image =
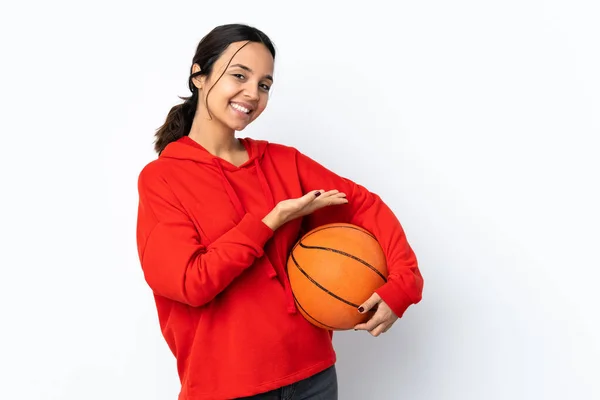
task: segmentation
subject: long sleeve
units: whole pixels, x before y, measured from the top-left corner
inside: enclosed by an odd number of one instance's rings
[[[261,219],[251,214],[246,214],[237,225],[209,245],[204,247],[193,223],[181,206],[165,180],[153,170],[145,168],[139,176],[138,185],[139,198],[137,228],[137,244],[140,261],[146,281],[155,294],[193,306],[201,306],[210,301],[256,260],[264,254],[264,246],[274,233]]]
[[[334,173],[302,153],[296,152],[296,162],[302,186],[304,191],[319,189],[328,190],[336,189],[346,194],[349,202],[345,205],[328,207],[319,210],[306,218],[305,230],[309,230],[320,225],[333,222],[346,222],[360,226],[368,230],[377,238],[385,253],[388,269],[388,281],[376,291],[397,315],[401,317],[410,305],[418,303],[422,299],[423,280],[414,251],[409,244],[403,228],[398,219],[389,207],[383,202],[379,196],[369,191],[364,187]]]

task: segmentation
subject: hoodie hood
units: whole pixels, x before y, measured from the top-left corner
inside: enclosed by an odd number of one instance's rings
[[[256,140],[249,138],[242,138],[238,139],[245,147],[249,154],[249,160],[242,165],[237,167],[226,161],[212,154],[202,146],[187,136],[184,136],[176,141],[168,144],[160,155],[160,158],[168,158],[194,161],[199,163],[210,164],[214,165],[217,160],[221,162],[223,168],[231,171],[248,167],[252,165],[256,160],[261,161],[269,142],[262,140]]]
[[[212,154],[202,146],[187,136],[167,145],[159,157],[166,158],[193,161],[215,169],[219,175],[224,189],[237,213],[240,221],[244,218],[248,211],[244,206],[239,195],[224,171],[234,172],[255,167],[260,186],[259,185],[269,210],[273,209],[276,204],[272,190],[262,168],[262,160],[269,143],[263,140],[256,140],[249,138],[238,139],[244,146],[250,158],[240,166],[236,166],[225,160]],[[272,278],[277,277],[284,287],[288,302],[287,306],[288,312],[293,313],[297,311],[294,298],[285,270],[285,268],[269,268],[268,276]],[[287,256],[280,253],[279,246],[273,246],[277,259],[271,264],[278,266],[281,262],[285,263]]]

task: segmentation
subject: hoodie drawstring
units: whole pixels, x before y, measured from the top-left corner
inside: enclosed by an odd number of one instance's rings
[[[277,267],[273,266],[271,269],[270,267],[268,276],[272,278],[279,276],[280,280],[284,287],[284,290],[288,304],[287,305],[287,309],[288,313],[293,314],[297,311],[294,298],[289,281],[283,268],[279,272]],[[240,218],[243,218],[246,212],[235,190],[227,178],[220,161],[215,158],[214,162],[217,166],[223,181],[227,193],[234,206],[234,207]],[[261,167],[258,159],[255,159],[254,162],[261,188],[271,210],[275,207],[274,197],[267,180]],[[280,257],[280,252],[275,243],[274,245],[275,251],[279,259]]]
[[[269,203],[270,209],[273,209],[275,206],[274,197],[267,180],[257,158],[254,162],[259,180],[263,189],[263,192]],[[296,313],[297,309],[296,310],[295,300],[290,285],[289,281],[286,276],[285,269],[279,272],[281,275],[281,279],[284,286],[286,296],[288,303],[287,309],[289,313]],[[274,246],[278,257],[281,259],[279,250],[276,245]]]
[[[234,189],[229,181],[226,177],[222,166],[218,159],[214,159],[214,162],[217,166],[219,170],[224,183],[225,183],[225,189],[229,197],[232,202],[237,213],[240,219],[244,217],[245,213],[244,207],[241,202]]]

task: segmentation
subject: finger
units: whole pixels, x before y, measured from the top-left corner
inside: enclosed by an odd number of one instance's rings
[[[386,326],[382,333],[386,333],[392,326],[395,323],[393,322],[391,323],[386,325]]]
[[[377,337],[383,333],[387,330],[387,324],[383,323],[381,323],[373,329],[368,332],[372,335],[372,336]]]
[[[335,189],[329,189],[331,190],[324,191],[323,194],[326,195],[332,195],[336,193],[339,193],[339,190]]]
[[[328,206],[339,205],[348,203],[348,201],[346,198],[338,197],[332,197],[328,199],[324,199],[324,203],[322,205],[323,207]]]
[[[328,197],[328,199],[333,200],[346,200],[346,195],[347,194],[339,192],[341,193],[335,193]]]
[[[322,190],[314,190],[307,193],[303,196],[300,199],[302,203],[303,207],[309,204],[319,198],[324,192],[323,188]]]
[[[374,317],[370,319],[366,322],[365,323],[357,324],[354,328],[355,331],[362,330],[371,331],[381,324],[383,321],[379,318],[375,316]]]
[[[316,199],[314,201],[311,205],[312,206],[314,205],[315,209],[321,208],[329,206],[345,204],[349,202],[343,193],[339,193],[331,194],[323,193]]]
[[[325,198],[336,197],[346,197],[346,194],[336,189],[333,189],[322,193],[321,198],[321,199]]]
[[[381,301],[381,297],[376,293],[373,293],[373,295],[357,308],[359,313],[363,314],[371,310]]]
[[[366,322],[355,325],[354,329],[357,330],[365,330],[370,331],[374,329],[380,324],[384,322],[385,322],[385,318],[382,314],[381,312],[375,312]]]

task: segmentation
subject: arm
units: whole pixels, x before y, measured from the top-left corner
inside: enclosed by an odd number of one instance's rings
[[[257,259],[263,255],[266,242],[271,238],[276,227],[272,213],[263,220],[251,214],[246,214],[239,223],[208,246],[202,245],[198,232],[164,179],[152,169],[146,169],[140,174],[138,183],[139,199],[137,227],[137,242],[140,261],[146,281],[155,294],[193,306],[201,306],[209,302]]]
[[[298,171],[303,189],[315,187],[327,189],[335,189],[347,194],[348,204],[320,210],[307,217],[305,230],[309,230],[320,225],[333,222],[346,222],[360,226],[368,230],[377,238],[383,249],[387,260],[388,272],[388,282],[375,291],[399,318],[410,305],[418,303],[422,298],[423,279],[419,270],[416,257],[408,242],[404,231],[398,219],[387,205],[375,194],[370,192],[364,187],[337,175],[300,152],[296,152],[296,160]]]

